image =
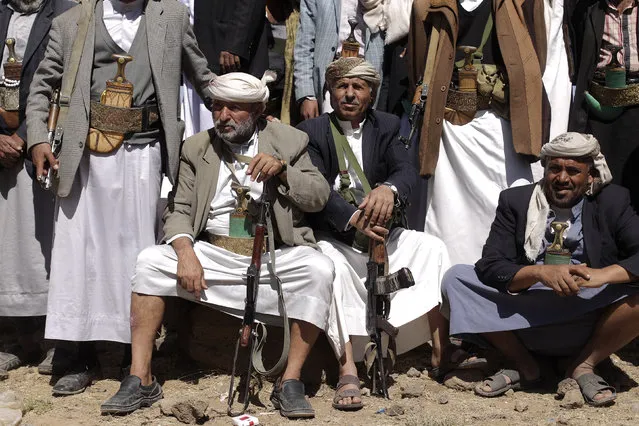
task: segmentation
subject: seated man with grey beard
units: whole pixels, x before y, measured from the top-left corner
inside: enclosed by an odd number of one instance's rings
[[[131,312],[132,356],[131,374],[123,380],[119,391],[101,406],[102,414],[124,414],[149,405],[162,398],[162,389],[151,373],[151,361],[154,339],[163,317],[166,296],[176,296],[202,303],[236,316],[242,316],[245,307],[247,267],[251,264],[252,240],[250,233],[254,200],[268,201],[273,222],[274,256],[263,254],[256,309],[260,321],[274,321],[282,312],[269,266],[273,266],[281,282],[284,304],[292,321],[287,366],[275,385],[271,400],[282,415],[290,418],[314,416],[314,411],[305,397],[304,386],[300,379],[301,368],[321,329],[325,328],[332,295],[333,267],[331,260],[318,251],[312,231],[304,222],[304,213],[321,211],[329,196],[328,184],[312,163],[307,152],[308,138],[304,133],[288,126],[260,119],[270,94],[265,83],[248,74],[231,73],[215,78],[210,85],[213,102],[214,128],[188,138],[183,145],[178,179],[164,216],[165,245],[151,246],[140,253],[133,278]]]
[[[536,184],[508,189],[501,193],[495,218],[481,258],[475,265],[456,265],[447,272],[442,282],[445,304],[450,310],[450,334],[480,335],[506,357],[515,367],[497,372],[475,388],[477,395],[488,397],[501,395],[512,389],[531,387],[541,381],[541,371],[534,354],[569,358],[570,363],[565,371],[565,380],[579,386],[586,402],[594,406],[610,405],[616,397],[616,391],[595,373],[597,365],[637,337],[639,330],[639,218],[631,206],[628,190],[610,183],[612,177],[598,143],[592,135],[565,133],[542,147],[541,160],[545,168],[543,179]]]

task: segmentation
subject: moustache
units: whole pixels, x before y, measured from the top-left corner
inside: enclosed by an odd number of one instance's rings
[[[237,128],[237,124],[234,120],[230,119],[225,121],[220,120],[216,120],[214,123],[215,127],[219,130],[225,127],[230,127],[234,129],[235,131]]]
[[[340,104],[345,105],[359,106],[360,105],[360,101],[358,99],[348,100],[346,98],[342,98],[340,101]]]

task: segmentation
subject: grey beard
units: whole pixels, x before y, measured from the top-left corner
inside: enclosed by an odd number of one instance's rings
[[[45,0],[8,0],[9,5],[17,12],[25,14],[29,14],[38,11],[41,7]]]
[[[235,131],[228,133],[224,133],[218,132],[217,128],[221,123],[219,120],[214,123],[215,125],[214,130],[218,137],[227,143],[234,144],[243,143],[249,140],[253,134],[255,130],[255,124],[258,118],[251,115],[251,117],[245,121],[240,123],[232,122],[233,125],[235,125]]]

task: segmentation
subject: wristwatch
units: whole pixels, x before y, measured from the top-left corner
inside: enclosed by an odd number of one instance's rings
[[[381,184],[390,188],[394,194],[394,195],[396,199],[399,195],[398,191],[395,185],[394,185],[390,182],[386,182],[388,181],[384,182]]]

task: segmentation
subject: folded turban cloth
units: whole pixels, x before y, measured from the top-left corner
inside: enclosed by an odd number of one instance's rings
[[[588,191],[587,195],[595,195],[605,185],[612,181],[612,175],[609,169],[604,156],[601,152],[599,143],[595,137],[589,134],[584,134],[573,132],[568,132],[558,136],[542,147],[540,155],[543,164],[550,158],[558,157],[563,158],[578,158],[591,157],[599,174]],[[538,182],[535,188],[528,207],[525,235],[524,248],[527,258],[531,261],[535,262],[541,248],[550,206],[543,191],[542,183]]]
[[[214,100],[243,103],[267,103],[270,93],[267,84],[271,78],[270,74],[265,74],[261,80],[249,74],[240,72],[233,72],[215,77],[209,84],[209,89]]]
[[[360,78],[368,82],[371,87],[375,90],[378,88],[381,82],[381,78],[379,74],[373,66],[363,58],[355,57],[343,57],[333,62],[327,67],[325,77],[329,87],[333,86],[335,82],[342,78]]]

